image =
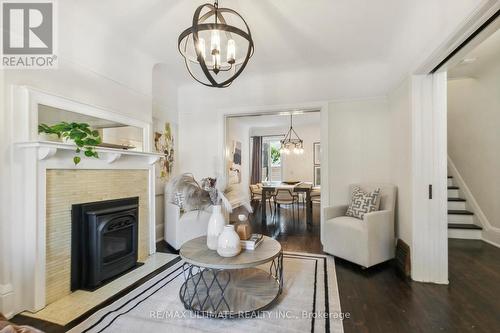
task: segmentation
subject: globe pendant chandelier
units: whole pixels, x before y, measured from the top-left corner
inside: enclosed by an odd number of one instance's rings
[[[288,155],[292,152],[299,155],[304,153],[303,145],[303,141],[298,135],[293,128],[293,115],[290,115],[290,129],[282,140],[280,140],[281,145],[280,149],[280,153]]]
[[[186,66],[191,76],[197,81],[205,86],[221,88],[227,87],[242,73],[254,51],[254,45],[249,27],[240,14],[230,8],[219,8],[217,0],[212,4],[203,4],[196,9],[193,17],[192,26],[183,31],[178,38],[178,48],[185,61]]]

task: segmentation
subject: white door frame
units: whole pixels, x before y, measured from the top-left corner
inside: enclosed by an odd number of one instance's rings
[[[412,279],[416,281],[448,284],[447,191],[447,66],[453,65],[461,55],[478,43],[480,39],[476,38],[436,72],[431,73],[437,66],[462,44],[500,9],[500,2],[495,0],[485,0],[477,7],[475,11],[427,61],[416,71],[411,80],[412,142]],[[429,196],[429,185],[432,185],[432,200]]]
[[[218,114],[219,128],[223,129],[223,134],[220,139],[219,150],[220,161],[218,164],[218,175],[222,175],[227,176],[225,167],[226,163],[226,137],[227,133],[226,118],[233,116],[275,114],[281,112],[290,112],[302,110],[319,110],[321,122],[320,126],[321,150],[321,166],[322,170],[330,170],[330,164],[328,144],[329,142],[329,121],[328,102],[323,101],[312,102],[296,104],[253,107],[246,107],[223,109],[219,110]],[[324,224],[323,208],[332,205],[332,189],[329,185],[329,172],[321,172],[321,202],[320,207],[321,211],[320,224],[321,243],[323,243],[323,222]]]

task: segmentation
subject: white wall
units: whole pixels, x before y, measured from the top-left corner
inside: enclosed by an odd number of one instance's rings
[[[320,142],[321,131],[320,130],[320,122],[316,124],[299,125],[299,124],[294,125],[294,129],[304,142],[304,154],[298,155],[291,153],[290,155],[282,154],[282,179],[285,181],[298,181],[313,182],[314,178],[313,157],[313,142]],[[276,135],[284,135],[289,130],[289,126],[281,126],[283,127],[265,128],[253,128],[249,131],[251,136]]]
[[[483,238],[500,245],[500,207],[499,203],[500,197],[500,108],[500,61],[486,66],[484,70],[475,74],[475,78],[456,79],[448,81],[448,153],[482,211],[487,218],[488,224],[484,225]]]
[[[330,186],[334,204],[345,204],[350,201],[349,192],[349,184],[364,182],[371,182],[390,183],[393,170],[391,150],[391,128],[390,115],[386,97],[372,99],[340,102],[330,102],[329,107],[329,130],[330,168],[329,172]]]
[[[163,126],[166,122],[170,123],[174,140],[174,164],[172,177],[178,173],[178,163],[179,159],[178,150],[178,125],[178,112],[177,105],[178,101],[177,94],[177,87],[169,72],[168,68],[163,64],[156,64],[153,69],[152,76],[152,113],[154,124],[153,130],[161,132],[163,130]],[[158,168],[155,187],[156,199],[156,240],[158,241],[164,238],[165,210],[164,202],[165,198],[164,193],[167,179],[160,179],[160,171]]]
[[[410,90],[410,78],[402,82],[400,86],[388,95],[391,130],[391,139],[392,171],[391,182],[397,185],[398,189],[396,212],[396,236],[412,246],[412,201],[411,172],[412,168],[411,163],[411,132],[412,134],[411,119]]]

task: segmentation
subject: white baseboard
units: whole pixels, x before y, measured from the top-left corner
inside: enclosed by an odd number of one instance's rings
[[[482,240],[487,243],[496,247],[500,248],[500,244],[497,243],[493,241],[487,239],[483,237]]]

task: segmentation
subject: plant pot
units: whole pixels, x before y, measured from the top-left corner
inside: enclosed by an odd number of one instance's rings
[[[225,257],[233,257],[239,254],[241,250],[240,239],[238,235],[235,230],[233,225],[226,225],[223,231],[220,235],[218,241],[218,245],[217,252],[220,256]]]
[[[221,205],[214,205],[212,208],[212,214],[210,218],[208,223],[207,234],[207,247],[212,250],[217,250],[218,246],[218,240],[219,236],[222,232],[226,223],[223,215],[221,211]]]
[[[61,141],[61,139],[56,135],[58,134],[40,133],[38,135],[38,140],[41,141],[62,142]]]
[[[72,139],[68,137],[63,137],[62,140],[62,142],[67,144],[76,145],[75,141]]]

